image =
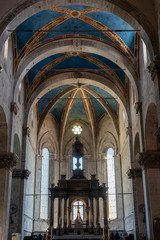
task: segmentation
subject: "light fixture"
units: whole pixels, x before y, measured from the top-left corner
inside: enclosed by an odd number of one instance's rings
[[[72,132],[76,135],[80,135],[81,134],[83,130],[81,126],[80,125],[76,125],[72,128]]]

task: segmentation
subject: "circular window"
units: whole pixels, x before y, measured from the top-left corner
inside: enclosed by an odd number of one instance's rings
[[[80,125],[76,125],[72,128],[72,132],[76,135],[80,135],[81,134],[83,130],[81,126]]]

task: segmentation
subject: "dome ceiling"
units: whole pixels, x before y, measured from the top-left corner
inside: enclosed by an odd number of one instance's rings
[[[83,51],[57,53],[57,50],[54,54],[42,59],[36,64],[31,67],[25,77],[26,95],[26,102],[28,102],[32,95],[35,94],[38,87],[49,79],[53,78],[54,83],[54,77],[64,73],[72,73],[75,79],[75,83],[69,83],[49,90],[37,101],[38,109],[39,125],[41,125],[47,113],[50,113],[56,120],[60,126],[63,121],[67,124],[76,119],[80,119],[91,124],[98,122],[105,114],[109,114],[112,118],[117,119],[118,115],[118,104],[117,99],[108,92],[86,80],[85,84],[80,84],[79,80],[81,73],[94,74],[97,82],[101,82],[100,77],[115,85],[120,93],[127,98],[127,89],[126,84],[128,80],[125,73],[125,69],[122,69],[114,62],[93,52],[81,52]],[[14,70],[16,72],[22,59],[28,55],[34,53],[34,50],[46,45],[55,41],[63,41],[63,39],[72,39],[77,38],[84,39],[88,39],[112,46],[127,58],[133,65],[136,70],[136,59],[138,46],[137,41],[137,36],[133,28],[126,22],[117,16],[101,9],[84,6],[73,5],[54,7],[40,12],[32,16],[19,25],[13,34],[14,46]]]

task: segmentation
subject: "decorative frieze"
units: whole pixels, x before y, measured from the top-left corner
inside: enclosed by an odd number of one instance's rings
[[[160,73],[160,59],[157,55],[155,58],[148,67],[148,69],[151,75],[152,80],[154,80],[156,75],[156,74]]]
[[[14,167],[15,166],[18,159],[17,155],[15,153],[7,152],[0,152],[0,168],[2,168],[9,169]]]
[[[145,151],[147,152],[142,152],[137,154],[136,157],[136,159],[139,163],[142,168],[160,168],[160,151]]]
[[[141,177],[142,175],[142,170],[140,169],[129,169],[126,174],[127,174],[129,179],[133,178],[134,179],[138,177]]]
[[[141,112],[142,108],[142,102],[136,102],[135,105],[136,114],[139,114],[137,113]]]
[[[30,137],[30,128],[28,127],[23,127],[23,136],[27,136]]]
[[[12,173],[12,177],[15,178],[28,179],[31,172],[27,169],[13,169]]]
[[[15,102],[11,102],[10,105],[10,111],[15,113],[15,115],[16,115],[19,109],[17,103]]]
[[[160,142],[160,127],[159,127],[154,134],[157,138],[159,144]]]

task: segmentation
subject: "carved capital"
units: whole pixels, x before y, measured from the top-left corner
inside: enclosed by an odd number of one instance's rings
[[[134,179],[138,177],[141,177],[142,176],[142,172],[141,169],[129,169],[126,174],[127,174],[129,179],[133,178]]]
[[[160,127],[159,127],[154,134],[157,138],[159,144],[160,142]]]
[[[142,168],[160,168],[160,151],[145,151],[147,152],[142,152],[137,154],[136,157],[136,159],[139,163]]]
[[[160,59],[157,55],[155,58],[148,67],[148,69],[151,75],[152,80],[154,80],[156,75],[156,74],[160,73]]]
[[[31,172],[27,169],[21,170],[23,169],[13,169],[12,173],[12,177],[15,178],[28,179]]]
[[[9,169],[14,167],[15,166],[18,159],[17,155],[15,153],[7,152],[0,152],[0,168],[2,168]]]
[[[141,112],[142,108],[142,102],[136,102],[135,105],[136,114],[139,114],[137,113]]]
[[[27,136],[30,137],[30,128],[28,127],[23,127],[23,136]]]
[[[129,134],[130,136],[132,129],[131,127],[126,127],[126,136],[127,138]]]
[[[19,109],[17,103],[15,102],[11,102],[10,105],[10,111],[15,113],[15,115],[16,115]]]

